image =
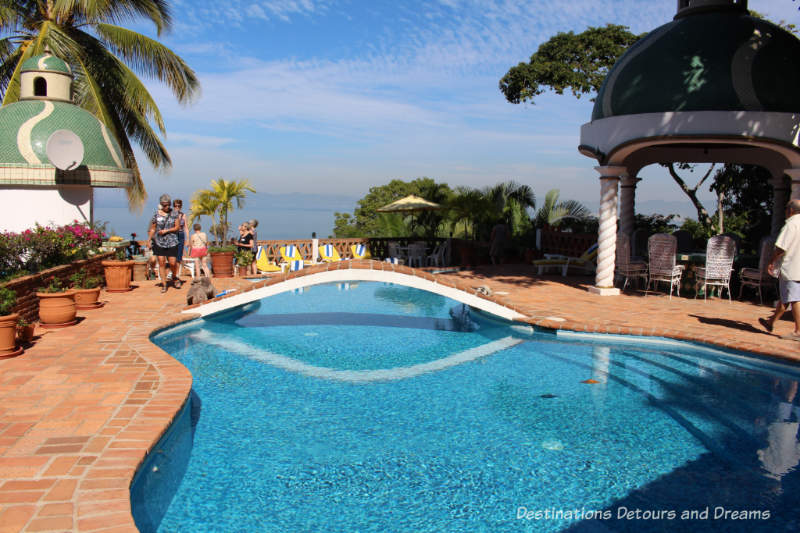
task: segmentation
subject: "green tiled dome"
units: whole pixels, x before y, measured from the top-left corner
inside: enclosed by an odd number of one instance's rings
[[[48,71],[59,72],[71,75],[71,70],[67,63],[59,58],[49,54],[44,54],[31,57],[22,64],[21,72],[30,71]]]
[[[800,87],[800,40],[782,28],[741,11],[722,10],[686,15],[658,28],[633,45],[612,68],[598,94],[592,115],[592,120],[622,115],[679,111],[741,111],[800,112],[800,98],[796,95]]]
[[[50,135],[57,130],[66,129],[75,133],[82,141],[84,148],[83,167],[110,167],[116,169],[125,169],[120,148],[113,137],[96,117],[79,107],[68,103],[53,101],[20,101],[0,108],[0,165],[15,164],[26,165],[47,165],[51,164],[46,154],[46,144]]]

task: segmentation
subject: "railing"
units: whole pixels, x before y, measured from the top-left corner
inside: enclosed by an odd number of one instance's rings
[[[597,235],[592,233],[580,233],[562,232],[542,229],[541,234],[541,249],[543,253],[564,255],[570,257],[579,257],[597,241]]]

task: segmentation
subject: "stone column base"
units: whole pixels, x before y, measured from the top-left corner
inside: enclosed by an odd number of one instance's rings
[[[602,296],[613,296],[620,295],[621,292],[619,288],[613,287],[602,287],[592,286],[588,288],[588,292]]]

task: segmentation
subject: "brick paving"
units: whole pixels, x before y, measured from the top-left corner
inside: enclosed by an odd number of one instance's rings
[[[180,364],[147,340],[151,332],[189,318],[181,314],[188,286],[161,295],[154,282],[139,282],[133,292],[101,295],[104,308],[79,312],[80,322],[74,327],[52,330],[37,329],[35,343],[17,358],[0,359],[0,533],[23,531],[79,531],[136,532],[130,511],[129,486],[137,468],[182,406],[191,388],[191,374]],[[484,284],[493,290],[489,298],[525,314],[529,323],[548,328],[663,336],[700,341],[800,362],[800,343],[778,338],[777,334],[791,331],[792,322],[781,320],[772,336],[761,329],[756,318],[768,315],[771,308],[754,303],[713,299],[708,301],[652,295],[645,297],[635,290],[618,297],[599,297],[585,291],[593,280],[579,277],[535,276],[533,267],[508,265],[437,275],[383,263],[356,261],[339,264],[323,265],[292,274],[280,275],[264,284],[332,268],[378,268],[413,274],[471,291]],[[242,279],[214,280],[217,289],[251,289],[255,285]]]

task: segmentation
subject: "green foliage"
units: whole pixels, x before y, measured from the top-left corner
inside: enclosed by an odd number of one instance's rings
[[[576,97],[597,92],[602,84],[609,70],[628,47],[642,37],[631,33],[626,26],[608,24],[604,27],[590,27],[578,35],[571,32],[557,34],[539,46],[537,52],[532,55],[530,61],[511,68],[499,82],[499,88],[509,102],[516,103],[531,101],[548,87],[558,94],[563,94],[565,89],[570,89]]]
[[[0,287],[0,316],[12,314],[14,308],[16,304],[16,292],[6,287]]]
[[[48,284],[39,288],[37,292],[48,293],[57,293],[64,292],[68,289],[63,285],[63,283],[60,278],[56,276],[52,276],[48,278]]]
[[[446,213],[442,211],[428,211],[417,213],[378,213],[377,209],[411,194],[442,205],[447,205],[453,193],[448,184],[439,184],[430,178],[425,177],[406,182],[396,178],[385,185],[370,188],[369,193],[359,201],[353,214],[335,212],[334,235],[338,238],[402,236],[434,236],[443,232],[443,223]]]
[[[675,220],[679,216],[675,214],[664,215],[658,214],[645,215],[635,214],[634,229],[637,230],[641,229],[646,230],[647,234],[664,233],[671,233],[679,228]]]
[[[92,289],[102,285],[102,278],[95,276],[88,276],[87,272],[81,269],[72,274],[69,278],[73,288],[82,289]]]
[[[0,86],[4,105],[18,101],[20,93],[20,66],[29,58],[49,50],[69,64],[74,75],[73,96],[75,103],[96,116],[119,142],[126,166],[134,171],[134,184],[126,190],[131,208],[141,208],[147,196],[131,143],[135,141],[156,169],[171,166],[171,160],[157,133],[164,135],[165,129],[161,113],[144,84],[131,69],[165,83],[181,103],[188,103],[199,89],[199,83],[194,73],[179,56],[160,43],[144,35],[116,25],[120,21],[143,19],[153,23],[159,33],[172,27],[167,0],[118,0],[112,1],[83,0],[61,1],[20,0],[3,3],[0,13],[0,33],[7,37],[0,40]]]
[[[234,201],[238,209],[244,205],[244,200],[248,191],[255,193],[256,191],[248,180],[227,180],[221,179],[211,181],[211,188],[197,191],[193,194],[190,207],[191,213],[189,217],[190,224],[203,215],[210,216],[213,222],[211,229],[216,238],[218,243],[226,242],[229,229],[229,213],[234,210]],[[219,215],[219,223],[216,222],[216,215]]]
[[[249,266],[254,260],[254,255],[252,251],[247,249],[239,248],[234,254],[234,258],[237,265],[242,266]]]
[[[217,253],[236,252],[238,248],[236,245],[221,245],[217,246],[208,246],[208,253]]]
[[[571,200],[559,201],[560,190],[556,189],[552,189],[547,192],[544,205],[537,212],[535,217],[534,226],[539,227],[550,226],[556,228],[571,219],[577,220],[581,220],[591,217],[590,211],[584,205],[577,201]]]

